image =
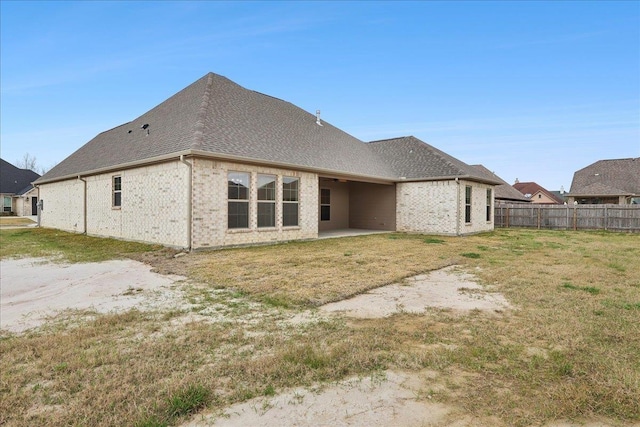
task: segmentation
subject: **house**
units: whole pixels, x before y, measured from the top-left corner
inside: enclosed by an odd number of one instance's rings
[[[21,169],[0,158],[0,196],[2,199],[2,215],[8,215],[29,216],[37,214],[38,195],[37,190],[31,183],[41,176],[34,171],[27,169]]]
[[[564,200],[557,195],[534,182],[517,182],[512,185],[517,190],[533,203],[536,204],[564,204]]]
[[[640,158],[600,160],[575,172],[570,191],[567,195],[569,204],[640,204]]]
[[[523,194],[494,173],[482,165],[472,165],[480,174],[500,182],[500,184],[495,187],[495,199],[496,203],[502,202],[503,203],[527,203],[531,202],[531,198],[526,198]]]
[[[323,121],[319,113],[311,114],[288,102],[243,87],[222,76],[209,73],[149,111],[129,122],[99,134],[36,181],[42,202],[41,226],[96,235],[195,249],[318,238],[322,232],[348,228],[461,235],[493,230],[493,221],[488,208],[493,203],[493,187],[500,182],[477,173],[476,169],[413,137],[406,137],[366,143]]]

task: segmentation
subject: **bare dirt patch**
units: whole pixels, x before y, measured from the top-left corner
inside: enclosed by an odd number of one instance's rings
[[[428,396],[423,396],[422,381],[417,380],[420,375],[389,371],[364,378],[353,378],[341,381],[329,387],[315,389],[297,388],[273,397],[260,397],[240,404],[234,405],[219,413],[200,415],[182,427],[207,426],[265,426],[269,425],[314,426],[365,426],[369,427],[441,425],[451,411],[450,406],[428,401]]]
[[[459,267],[451,266],[424,275],[420,275],[409,278],[402,282],[378,288],[352,298],[322,306],[320,310],[326,312],[339,312],[351,317],[366,318],[375,318],[386,317],[398,312],[421,313],[431,307],[465,311],[473,310],[492,311],[501,311],[512,307],[501,294],[486,292],[475,280],[473,275],[461,271]]]
[[[135,307],[140,309],[166,307],[169,301],[175,301],[178,297],[171,288],[176,282],[185,279],[179,276],[165,276],[151,272],[149,266],[133,260],[115,260],[97,263],[67,264],[52,263],[45,259],[23,258],[25,259],[5,259],[0,262],[0,328],[15,332],[21,332],[41,325],[49,318],[64,310],[91,310],[101,313],[123,311]]]

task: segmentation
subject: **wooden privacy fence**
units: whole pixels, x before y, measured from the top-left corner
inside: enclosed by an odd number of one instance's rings
[[[586,230],[603,230],[633,232],[640,232],[640,205],[546,205],[524,204],[503,204],[495,203],[494,227],[525,227],[541,229]]]

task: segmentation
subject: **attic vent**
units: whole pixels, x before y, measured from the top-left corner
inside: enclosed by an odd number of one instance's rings
[[[321,120],[320,117],[320,112],[321,114],[320,110],[316,110],[316,124],[320,126],[322,126]]]

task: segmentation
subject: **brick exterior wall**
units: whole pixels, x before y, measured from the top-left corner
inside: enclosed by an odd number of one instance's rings
[[[187,227],[189,216],[187,200],[189,168],[178,161],[165,163],[87,177],[87,233],[93,235],[106,236],[130,240],[157,243],[177,247],[188,247]],[[120,209],[112,207],[112,180],[114,176],[122,176],[122,201]]]
[[[159,164],[86,177],[87,230],[84,230],[84,181],[75,179],[41,185],[39,189],[44,208],[41,218],[41,226],[92,235],[163,244],[169,246],[194,249],[266,243],[316,238],[323,224],[319,222],[319,187],[331,188],[332,219],[340,220],[340,228],[352,227],[438,234],[469,234],[493,230],[493,212],[490,221],[486,221],[486,190],[493,186],[465,181],[440,181],[399,183],[395,187],[361,183],[319,183],[318,174],[286,169],[192,158],[191,168],[177,160]],[[228,175],[229,171],[250,173],[249,225],[248,229],[228,229]],[[276,175],[276,226],[269,228],[257,228],[257,174]],[[282,177],[299,177],[299,225],[295,227],[282,227]],[[122,202],[120,207],[113,207],[113,176],[120,176],[122,183]],[[472,221],[465,224],[465,188],[472,185]]]
[[[182,163],[175,161],[116,172],[85,177],[87,192],[87,234],[92,235],[155,243],[177,247],[188,247],[187,227],[188,221],[188,205],[187,201],[189,169]],[[41,226],[77,232],[84,232],[84,183],[77,179],[40,185],[40,193],[45,206],[41,216]],[[122,176],[122,202],[119,208],[112,207],[113,190],[112,185],[112,176]]]
[[[194,249],[213,247],[254,244],[316,238],[318,227],[318,174],[282,169],[227,162],[220,162],[197,158],[193,160],[193,218],[192,245]],[[227,202],[228,171],[250,173],[249,229],[227,229]],[[276,226],[272,228],[257,228],[257,178],[258,174],[276,175]],[[285,176],[299,178],[299,227],[282,227],[282,180]]]
[[[486,190],[493,187],[488,185],[465,181],[448,180],[444,181],[410,182],[398,183],[396,187],[396,226],[398,231],[453,235],[464,234],[469,234],[493,230],[493,214],[490,221],[486,221]],[[472,186],[472,208],[471,223],[465,223],[465,186]]]
[[[84,183],[76,179],[73,179],[64,181],[41,185],[39,187],[40,198],[43,202],[43,209],[41,213],[41,226],[50,228],[54,228],[74,232],[84,232]]]

